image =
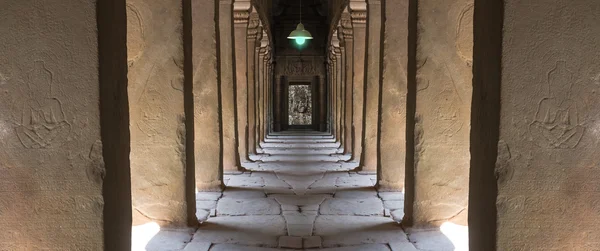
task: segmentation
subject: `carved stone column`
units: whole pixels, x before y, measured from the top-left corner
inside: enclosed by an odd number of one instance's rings
[[[336,94],[336,115],[337,113],[336,120],[336,126],[338,129],[336,132],[336,138],[338,138],[340,143],[340,148],[341,146],[343,150],[343,146],[344,142],[342,137],[344,129],[342,125],[342,118],[343,114],[342,110],[342,82],[343,76],[342,66],[344,63],[342,59],[342,52],[339,46],[338,47],[334,46],[334,57],[336,58],[335,63],[335,72],[336,80],[335,78]]]
[[[260,143],[264,141],[262,137],[262,128],[264,127],[262,106],[264,97],[263,92],[264,92],[265,64],[265,57],[267,49],[267,41],[265,36],[263,34],[263,40],[259,49],[258,58],[259,71],[258,71],[257,94],[256,106],[257,112],[257,126],[256,130],[257,142],[257,151],[263,153]]]
[[[184,75],[184,63],[185,55],[184,46],[183,18],[184,10],[180,0],[168,0],[159,2],[143,0],[128,0],[128,58],[129,62],[128,81],[131,139],[131,177],[133,216],[133,224],[137,225],[152,221],[162,225],[183,226],[195,223],[195,198],[193,177],[186,177],[186,173],[194,173],[186,171],[187,165],[186,142],[187,132],[184,99],[185,80],[190,81],[189,76]]]
[[[344,154],[351,154],[353,145],[352,136],[353,100],[353,94],[354,90],[353,83],[353,59],[354,45],[351,18],[347,8],[346,8],[341,16],[340,24],[341,28],[339,32],[343,35],[345,50],[345,73],[346,71],[345,80],[345,95],[344,99],[345,105],[344,121],[345,126],[344,131],[344,137],[345,141],[344,148]]]
[[[475,0],[475,47],[462,43],[468,34],[471,9],[465,6],[459,13],[459,51],[469,59],[470,48],[474,48],[473,69],[473,103],[471,134],[471,152],[469,206],[469,229],[471,250],[592,250],[598,248],[598,224],[600,220],[600,191],[598,185],[600,174],[598,124],[600,120],[600,67],[598,42],[600,38],[600,29],[596,28],[600,21],[600,2],[593,0],[570,1],[562,0],[540,3],[513,1],[485,1]]]
[[[367,5],[364,0],[356,1],[352,0],[349,4],[349,9],[351,17],[353,29],[354,46],[353,57],[354,64],[353,93],[353,126],[352,135],[354,147],[351,161],[360,162],[362,157],[363,131],[364,93],[364,81],[365,59],[366,53],[365,49],[366,41],[366,31]]]
[[[259,26],[260,22],[258,14],[254,9],[249,18],[249,21],[247,39],[247,59],[248,99],[247,103],[248,111],[248,129],[247,133],[248,137],[248,150],[249,154],[257,154],[256,149],[256,109],[255,105],[257,96],[256,87],[257,83],[256,78],[258,71],[258,67],[255,62],[256,50],[258,43],[262,37],[262,28]]]
[[[126,1],[23,1],[2,1],[0,9],[0,31],[4,34],[0,38],[0,111],[0,212],[0,225],[4,231],[0,235],[0,250],[129,250],[131,246],[131,206],[129,156],[129,128],[127,88]],[[171,4],[172,9],[181,9],[181,5]]]
[[[408,1],[396,1],[386,0],[385,5],[385,20],[383,36],[383,62],[381,102],[380,161],[381,170],[378,174],[378,186],[379,190],[387,190],[400,191],[404,188],[405,172],[406,128],[407,77],[406,73],[408,56],[408,46],[407,42],[408,34]]]
[[[192,22],[196,25],[192,25],[192,51],[200,51],[204,53],[193,53],[192,59],[194,68],[193,91],[194,137],[194,147],[196,187],[199,191],[220,191],[222,187],[222,164],[220,157],[222,147],[221,142],[219,91],[218,50],[216,27],[218,24],[215,20],[215,1],[211,1],[209,6],[198,1],[192,1]]]
[[[338,96],[340,105],[340,114],[339,118],[340,122],[340,129],[341,127],[340,135],[341,143],[337,153],[343,154],[344,149],[346,144],[347,144],[345,136],[346,132],[345,118],[346,106],[345,98],[346,96],[346,50],[344,39],[341,29],[338,24],[338,28],[335,34],[338,38],[340,47],[339,46],[340,56],[339,54],[340,62],[339,60],[340,75],[339,79],[340,87],[339,85],[340,92]]]
[[[282,111],[282,100],[283,90],[282,86],[283,82],[282,80],[283,76],[279,76],[275,78],[275,82],[274,103],[274,131],[276,132],[280,132],[282,128],[282,118],[283,120]]]
[[[470,154],[469,149],[471,112],[472,69],[471,69],[473,41],[472,36],[473,0],[455,0],[442,2],[431,0],[419,0],[417,16],[420,28],[416,30],[415,36],[419,38],[416,44],[416,67],[410,69],[417,72],[408,72],[415,75],[415,84],[414,101],[408,103],[415,111],[407,119],[409,137],[414,138],[414,144],[410,144],[406,154],[412,155],[407,167],[406,204],[406,225],[411,223],[417,226],[438,226],[448,221],[466,226],[467,220],[468,191]]]
[[[252,6],[249,0],[235,0],[234,5],[234,25],[235,57],[236,81],[236,99],[238,147],[239,159],[243,162],[248,162],[250,161],[247,148],[248,142],[247,134],[248,126],[248,98],[247,57],[247,36],[249,25],[249,17]]]
[[[382,24],[382,9],[381,0],[368,0],[368,31],[369,35],[367,41],[367,57],[365,77],[366,83],[365,105],[364,132],[364,142],[362,170],[370,172],[376,172],[378,168],[378,154],[380,109],[379,106],[380,102],[381,68],[381,50],[383,47],[381,38]]]
[[[319,122],[319,131],[324,132],[328,131],[327,130],[327,90],[327,84],[323,75],[319,75],[317,79],[318,79],[319,93],[319,117],[320,115]]]
[[[222,117],[223,147],[223,167],[225,171],[238,171],[242,168],[239,162],[239,157],[237,145],[237,126],[236,101],[235,97],[236,95],[234,86],[236,82],[236,78],[235,73],[236,69],[235,64],[233,29],[233,7],[232,0],[219,0],[219,24],[220,72],[221,79],[220,84]]]

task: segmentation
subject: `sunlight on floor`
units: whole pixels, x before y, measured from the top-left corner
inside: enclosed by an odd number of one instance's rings
[[[468,227],[456,224],[450,222],[446,222],[441,225],[440,230],[454,245],[456,251],[468,251]]]
[[[151,239],[160,231],[160,227],[156,222],[152,222],[141,225],[132,227],[132,251],[146,251],[146,246]]]

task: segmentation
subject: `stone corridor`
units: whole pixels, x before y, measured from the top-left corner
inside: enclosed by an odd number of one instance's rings
[[[140,250],[176,250],[195,251],[199,250],[224,251],[233,250],[252,251],[313,249],[335,251],[375,251],[392,250],[396,251],[427,250],[467,250],[467,228],[456,225],[450,228],[452,240],[438,229],[420,230],[403,229],[399,223],[403,217],[404,197],[403,192],[387,192],[375,190],[376,178],[375,173],[353,172],[355,165],[345,161],[350,157],[338,154],[339,143],[325,133],[307,132],[281,132],[268,137],[262,146],[264,154],[251,156],[255,162],[243,164],[249,169],[245,172],[225,173],[224,178],[226,189],[222,192],[197,192],[197,218],[202,222],[197,229],[181,230],[165,229],[154,235],[148,244],[139,246]]]

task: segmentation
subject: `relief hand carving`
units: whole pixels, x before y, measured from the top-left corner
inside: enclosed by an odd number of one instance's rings
[[[45,65],[44,61],[35,61],[33,70],[27,73],[27,85],[30,96],[23,106],[21,123],[16,128],[16,133],[20,141],[25,148],[47,148],[60,142],[64,142],[71,130],[71,125],[67,120],[60,100],[53,95],[53,74]]]
[[[585,129],[579,122],[579,118],[577,106],[574,100],[570,97],[573,84],[573,73],[567,70],[565,61],[559,61],[554,68],[548,74],[548,81],[549,89],[548,96],[540,100],[534,120],[529,127],[529,131],[537,145],[541,147],[561,149],[571,148],[575,148],[581,140],[584,133]]]

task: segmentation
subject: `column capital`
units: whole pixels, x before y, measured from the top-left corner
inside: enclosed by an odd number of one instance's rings
[[[357,24],[366,24],[367,18],[367,3],[363,0],[351,0],[348,6],[349,12],[351,16],[352,23]]]
[[[259,33],[262,35],[262,28],[260,24],[260,20],[258,15],[259,14],[253,11],[249,15],[247,31],[247,39],[250,40],[255,40],[259,37]],[[262,38],[263,37],[261,35],[261,40]]]
[[[341,31],[345,41],[346,40],[353,39],[353,32],[352,19],[350,14],[348,10],[348,8],[347,7],[341,15],[340,22]]]
[[[233,12],[234,24],[247,24],[249,21],[250,12],[252,11],[252,6],[250,2],[251,1],[243,0],[235,0],[233,4]]]

